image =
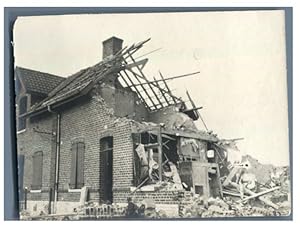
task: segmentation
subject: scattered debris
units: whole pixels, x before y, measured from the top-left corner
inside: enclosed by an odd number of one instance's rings
[[[291,204],[289,196],[289,182],[288,169],[285,167],[274,167],[270,172],[270,179],[267,181],[268,185],[264,184],[258,182],[257,177],[248,166],[250,162],[252,166],[255,160],[255,166],[260,168],[263,174],[269,172],[269,166],[260,164],[254,159],[248,159],[249,163],[245,162],[245,160],[239,164],[235,164],[231,169],[228,175],[221,179],[223,188],[223,198],[218,197],[214,198],[211,197],[206,201],[203,197],[191,192],[185,192],[182,198],[180,206],[180,217],[187,218],[191,218],[228,217],[255,216],[289,216],[291,209]],[[265,166],[266,170],[263,170]]]
[[[167,212],[159,208],[158,203],[152,195],[143,194],[139,201],[135,199],[135,193],[142,193],[148,187],[152,192],[165,191],[170,191],[178,196],[174,203],[178,205],[178,213],[181,218],[252,216],[262,216],[289,215],[291,206],[290,199],[290,188],[289,169],[285,167],[275,167],[271,165],[263,165],[249,155],[241,157],[240,162],[231,164],[228,159],[229,150],[238,151],[237,142],[240,138],[227,140],[218,138],[213,132],[209,131],[198,110],[203,107],[196,107],[188,92],[189,104],[193,107],[189,108],[181,98],[174,96],[165,81],[170,79],[164,79],[160,72],[161,80],[148,81],[142,70],[148,59],[135,61],[132,54],[142,47],[147,40],[136,45],[122,49],[112,56],[97,64],[78,73],[76,77],[67,79],[73,82],[75,78],[80,79],[80,83],[64,83],[64,89],[55,89],[53,93],[30,111],[28,115],[38,112],[47,112],[52,104],[70,99],[75,95],[80,97],[93,88],[98,88],[92,94],[93,99],[96,99],[100,111],[105,110],[106,114],[114,118],[112,123],[104,125],[104,129],[108,129],[112,126],[117,127],[130,125],[131,131],[123,136],[130,139],[130,157],[132,166],[129,172],[134,174],[127,187],[122,185],[124,198],[120,200],[124,205],[127,197],[127,206],[111,203],[113,197],[104,204],[88,202],[90,188],[82,187],[78,207],[70,214],[46,214],[48,206],[42,211],[36,216],[32,216],[26,211],[21,213],[22,219],[56,220],[97,219],[126,218],[130,219],[149,218],[154,219],[167,217]],[[143,104],[149,118],[144,122],[129,118],[129,116],[117,117],[113,115],[114,109],[107,105],[100,92],[102,87],[108,82],[107,78],[114,79],[114,89],[118,90],[118,86],[131,92],[139,99],[133,101]],[[194,122],[200,118],[207,131],[198,130]],[[163,196],[159,199],[164,203],[164,194]],[[187,75],[173,77],[173,79],[182,77]],[[134,113],[130,113],[131,117],[135,115],[135,109]]]
[[[259,163],[259,161],[258,160],[253,158],[249,155],[247,155],[242,157],[242,162],[246,162],[249,164],[248,171],[256,176],[257,182],[261,184],[266,185],[270,184],[271,180],[271,175],[274,171],[275,167],[272,165],[267,165]]]

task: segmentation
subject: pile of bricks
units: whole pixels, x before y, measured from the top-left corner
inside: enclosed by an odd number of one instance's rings
[[[179,197],[180,201],[179,206],[179,216],[181,217],[185,217],[185,215],[187,208],[189,208],[193,203],[193,197],[192,192],[188,191],[181,191],[183,192],[179,192]]]
[[[112,205],[105,204],[101,204],[103,205],[95,206],[89,206],[84,208],[83,210],[83,214],[80,219],[104,219],[117,218],[121,218],[125,216],[125,211],[126,207],[123,207],[116,204],[110,204]]]

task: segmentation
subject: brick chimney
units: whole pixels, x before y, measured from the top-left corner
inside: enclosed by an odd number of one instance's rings
[[[117,53],[118,51],[122,49],[122,46],[123,40],[113,36],[113,37],[110,38],[102,42],[103,44],[103,53],[102,58],[104,59],[109,57]]]

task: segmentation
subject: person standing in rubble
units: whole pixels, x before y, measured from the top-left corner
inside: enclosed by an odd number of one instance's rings
[[[127,199],[128,204],[126,209],[125,216],[128,218],[136,218],[138,217],[137,210],[138,209],[137,205],[132,202],[132,198],[130,197],[129,197]]]
[[[139,218],[144,218],[145,216],[145,205],[143,202],[138,209],[137,212]]]
[[[257,182],[256,178],[254,174],[248,172],[249,165],[248,163],[244,163],[241,168],[239,172],[238,172],[236,176],[237,176],[237,182],[239,185],[241,198],[243,199],[244,197],[245,188],[246,188],[255,192],[257,190],[256,187],[257,187],[256,182]]]

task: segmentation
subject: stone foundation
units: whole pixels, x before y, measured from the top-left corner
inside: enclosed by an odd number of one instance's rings
[[[48,210],[49,202],[47,201],[27,201],[27,208],[26,212],[27,210],[32,216],[36,216],[41,214],[41,212],[45,214],[48,214]]]

